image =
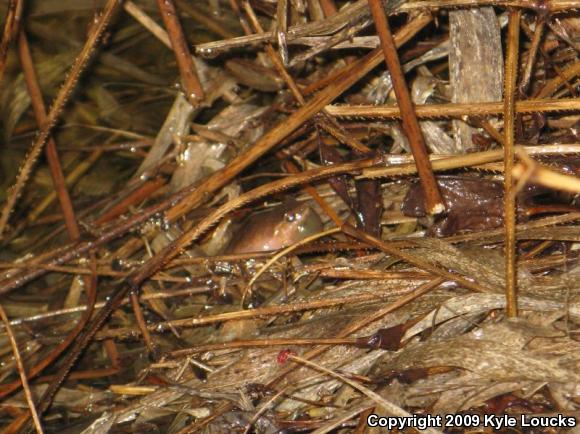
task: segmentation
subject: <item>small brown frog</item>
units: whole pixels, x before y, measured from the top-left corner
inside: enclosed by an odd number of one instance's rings
[[[441,237],[465,231],[478,231],[500,227],[503,223],[503,183],[484,179],[455,176],[439,176],[437,181],[446,206],[446,214],[436,221],[429,229],[429,233]],[[401,209],[404,215],[412,217],[426,217],[423,191],[419,183],[413,183],[403,201]],[[533,197],[546,193],[546,190],[536,186],[527,186],[518,195],[519,199],[517,211],[519,216],[523,218],[525,208]]]
[[[270,210],[250,215],[241,225],[240,229],[236,233],[227,249],[226,253],[236,254],[243,253],[273,251],[288,246],[316,233],[322,231],[323,225],[319,215],[307,204],[298,202],[294,200],[290,200]]]

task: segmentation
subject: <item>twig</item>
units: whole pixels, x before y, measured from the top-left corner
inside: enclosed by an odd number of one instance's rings
[[[80,237],[80,231],[67,187],[54,139],[50,136],[47,141],[46,152],[46,156],[48,161],[53,182],[59,202],[64,218],[66,228],[71,241],[77,241]],[[44,104],[40,87],[37,78],[24,28],[19,31],[18,46],[18,50],[23,71],[37,124],[40,128],[46,121],[46,110]],[[64,341],[68,345],[57,347],[57,350],[52,354],[54,358],[68,347],[84,325],[86,321],[80,320],[81,327],[76,327],[71,333],[70,337]],[[93,280],[88,276],[82,276],[85,288],[89,291],[96,291],[96,281],[93,286]],[[94,253],[92,251],[89,255],[92,263],[95,263]],[[91,300],[89,295],[89,303],[94,304],[95,299]],[[47,366],[53,360],[48,357],[49,362],[43,366]],[[34,375],[41,371],[35,370]],[[96,273],[92,276],[96,278]]]
[[[545,25],[545,18],[539,14],[536,20],[536,26],[533,37],[532,41],[532,45],[528,51],[528,55],[525,67],[522,76],[519,87],[519,91],[522,96],[526,95],[529,86],[533,68],[536,58],[541,39]]]
[[[46,156],[48,161],[53,182],[63,215],[69,238],[74,241],[80,238],[80,232],[66,184],[55,141],[52,137],[48,137],[46,148]],[[46,121],[46,109],[44,103],[30,52],[29,45],[26,36],[25,30],[22,28],[19,33],[18,44],[18,50],[24,76],[30,97],[36,121],[40,129]]]
[[[423,104],[415,106],[415,112],[419,118],[437,119],[471,117],[491,116],[503,113],[504,105],[501,101],[499,102],[465,103]],[[330,114],[337,117],[349,117],[361,119],[396,119],[402,117],[401,110],[395,106],[384,105],[380,106],[372,105],[328,105],[325,109]],[[567,99],[536,99],[524,100],[515,102],[516,113],[555,112],[575,111],[580,110],[580,102],[576,97]]]
[[[141,308],[139,304],[139,298],[136,292],[132,292],[129,296],[130,300],[137,323],[146,346],[151,357],[156,359],[158,350],[152,339],[151,335],[147,328],[145,319]]]
[[[517,317],[516,271],[516,197],[513,193],[513,177],[512,170],[514,161],[515,117],[515,102],[519,47],[519,37],[521,10],[511,10],[509,16],[507,52],[504,89],[504,133],[505,137],[504,152],[504,212],[505,232],[506,296],[506,312],[508,317]]]
[[[159,24],[148,15],[142,11],[140,7],[130,0],[126,0],[123,4],[125,11],[157,38],[160,41],[167,47],[171,49],[171,42],[167,33]]]
[[[15,360],[23,387],[24,392],[34,423],[37,433],[43,433],[43,429],[36,409],[28,381],[25,368],[19,352],[18,346],[7,316],[2,306],[0,304],[0,316],[5,326],[6,332],[11,345]]]
[[[402,116],[402,124],[414,157],[425,198],[425,208],[429,214],[439,214],[446,209],[436,181],[432,171],[422,131],[415,114],[412,102],[393,38],[388,20],[383,8],[381,0],[368,0],[369,6],[381,43],[384,58],[389,70],[397,100]]]
[[[1,41],[0,42],[0,82],[1,84],[6,67],[6,63],[9,45],[12,39],[16,36],[23,8],[23,0],[10,0],[8,4]]]
[[[198,77],[194,63],[174,5],[173,0],[157,0],[158,7],[170,39],[172,48],[175,54],[183,85],[186,98],[194,107],[200,106],[204,98],[204,92]]]
[[[230,31],[228,27],[208,16],[196,9],[193,5],[188,2],[182,0],[178,0],[178,5],[184,12],[188,14],[196,21],[204,27],[223,38],[228,38],[235,37],[236,33]]]
[[[191,348],[182,349],[170,352],[166,354],[170,358],[179,358],[188,355],[201,353],[211,351],[228,350],[240,348],[265,347],[278,346],[288,346],[292,345],[301,346],[328,345],[358,345],[359,341],[355,338],[275,338],[271,339],[253,339],[237,341],[233,341],[210,344],[197,345]]]
[[[89,155],[83,159],[74,167],[70,170],[65,179],[66,186],[74,185],[86,172],[90,170],[103,154],[103,149],[96,149]],[[57,197],[57,192],[51,192],[43,198],[28,214],[26,219],[28,223],[35,222],[43,211],[50,206],[50,205]]]

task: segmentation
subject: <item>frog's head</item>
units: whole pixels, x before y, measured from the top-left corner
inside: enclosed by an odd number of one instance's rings
[[[323,225],[319,215],[307,204],[298,202],[294,200],[289,200],[282,205],[274,208],[269,211],[255,214],[249,217],[242,226],[232,241],[227,250],[230,253],[262,252],[276,250],[286,247],[323,230]]]
[[[273,244],[277,244],[272,248],[278,248],[290,245],[319,232],[323,230],[323,225],[319,216],[308,204],[295,202],[286,208],[282,218],[278,223],[272,236]]]

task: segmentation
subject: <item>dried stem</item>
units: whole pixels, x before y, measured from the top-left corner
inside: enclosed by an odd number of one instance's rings
[[[526,95],[529,86],[533,68],[536,58],[541,39],[545,25],[545,19],[539,15],[536,21],[536,26],[533,37],[531,46],[529,50],[527,59],[519,86],[519,90],[521,95]]]
[[[557,76],[546,82],[543,88],[537,93],[536,98],[540,99],[548,97],[552,95],[562,86],[570,80],[579,75],[580,75],[580,61],[576,61],[560,71]]]
[[[143,11],[140,7],[130,0],[126,0],[123,4],[125,11],[157,38],[160,41],[167,47],[171,49],[171,42],[169,37],[167,33],[159,24]]]
[[[430,164],[422,131],[414,111],[413,105],[392,35],[389,23],[380,0],[368,0],[369,6],[380,40],[385,61],[388,67],[399,107],[402,115],[402,124],[414,157],[418,173],[425,197],[426,209],[429,214],[438,214],[446,210]]]
[[[69,238],[74,241],[80,238],[80,232],[66,184],[55,141],[52,137],[48,137],[45,151],[53,182],[63,215]],[[30,97],[36,121],[40,128],[46,121],[46,110],[31,55],[25,31],[22,28],[19,33],[18,44],[18,49],[23,72]]]
[[[6,63],[9,45],[12,39],[16,36],[23,8],[23,0],[10,0],[7,8],[2,35],[2,39],[0,41],[0,82],[1,84],[6,67]]]
[[[503,113],[504,106],[503,102],[484,102],[480,103],[452,103],[415,105],[415,113],[420,118],[437,119],[470,117],[493,116]],[[337,117],[350,117],[360,119],[397,119],[402,117],[401,110],[395,106],[358,105],[354,106],[344,105],[330,105],[325,108],[328,113]],[[534,113],[575,111],[580,110],[580,101],[576,98],[568,99],[529,99],[515,102],[515,113]]]
[[[190,52],[189,47],[182,28],[174,5],[173,0],[157,0],[158,7],[162,18],[168,33],[172,48],[176,57],[177,63],[180,73],[186,97],[193,107],[197,107],[204,100],[204,92],[198,77],[194,62]]]
[[[298,303],[265,307],[246,310],[241,310],[193,318],[178,319],[147,326],[150,331],[153,331],[167,327],[193,327],[219,323],[221,322],[280,315],[289,313],[328,308],[380,300],[385,295],[374,293],[362,293],[364,294],[320,300],[315,300]],[[139,330],[131,328],[125,329],[106,330],[99,334],[99,338],[108,338],[126,334],[133,336],[140,334]]]
[[[212,17],[210,17],[201,12],[188,2],[181,0],[177,0],[179,8],[192,17],[192,19],[196,21],[204,27],[223,38],[228,38],[235,37],[236,33],[232,32],[226,27],[222,23],[218,22]]]
[[[505,234],[506,294],[506,312],[508,317],[517,317],[516,270],[516,197],[513,193],[513,178],[512,171],[514,160],[515,116],[515,100],[517,81],[517,74],[519,47],[519,37],[521,10],[511,10],[509,16],[507,54],[506,61],[504,91],[504,134],[505,138],[504,149],[504,212]]]
[[[158,351],[147,328],[146,322],[141,308],[139,304],[139,298],[137,293],[132,292],[129,296],[132,307],[137,323],[146,346],[148,350],[150,356],[155,358]]]

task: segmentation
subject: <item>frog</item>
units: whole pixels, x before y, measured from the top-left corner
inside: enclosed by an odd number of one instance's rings
[[[287,199],[284,203],[269,210],[252,214],[242,221],[238,230],[234,232],[232,240],[226,249],[225,253],[232,254],[267,252],[283,248],[300,241],[323,230],[323,224],[319,215],[309,204],[291,199]]]
[[[455,176],[438,176],[437,181],[446,205],[446,214],[439,217],[429,228],[428,234],[443,237],[463,232],[483,231],[498,228],[504,224],[503,196],[504,198],[503,183],[499,181],[463,176]],[[409,189],[401,206],[401,211],[405,216],[422,218],[426,216],[423,191],[420,183],[413,183]],[[518,199],[516,211],[519,219],[525,221],[529,217],[526,213],[526,209],[534,204],[534,199],[538,198],[547,193],[547,189],[534,185],[526,185],[518,194]]]

